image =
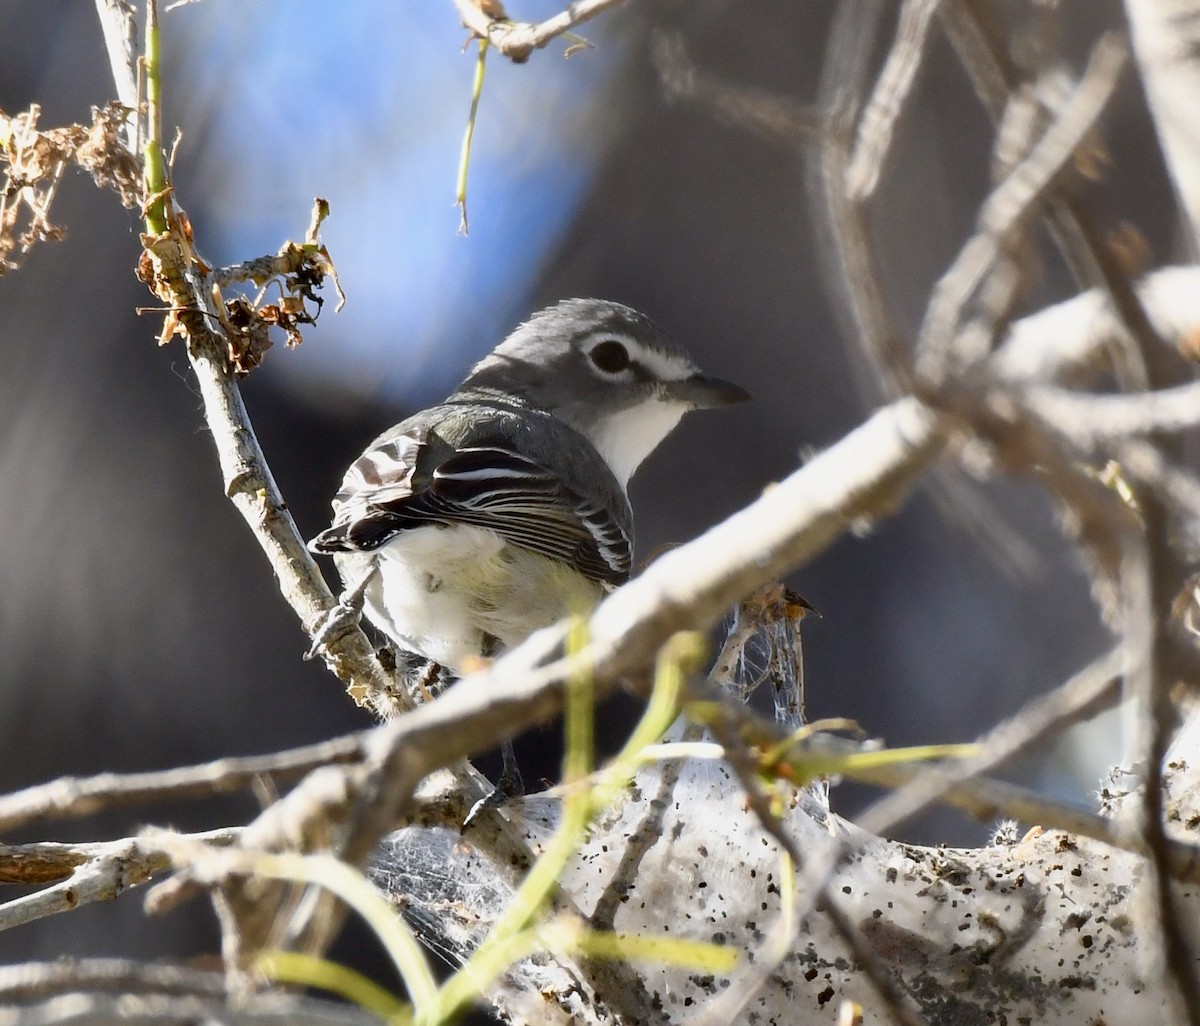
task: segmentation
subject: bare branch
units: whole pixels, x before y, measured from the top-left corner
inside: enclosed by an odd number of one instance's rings
[[[1114,90],[1126,57],[1123,44],[1113,35],[1098,43],[1077,89],[1032,150],[988,197],[979,212],[976,233],[940,280],[931,299],[918,338],[918,370],[936,378],[947,370],[944,365],[954,339],[964,306],[995,261],[1002,246],[1033,212],[1102,112]]]
[[[193,296],[190,301],[203,304],[197,314],[185,314],[183,319],[190,321],[189,358],[197,378],[224,477],[226,495],[233,501],[270,561],[283,597],[299,616],[311,637],[336,601],[301,538],[256,439],[238,388],[227,369],[224,344],[204,323],[216,323],[217,315],[206,296]],[[351,695],[386,712],[391,706],[410,707],[411,698],[378,663],[373,648],[363,632],[355,627],[332,639],[322,651],[331,670],[348,685]]]
[[[563,11],[538,23],[516,22],[509,20],[500,3],[495,0],[453,0],[464,25],[480,38],[485,39],[503,55],[518,63],[526,62],[534,50],[545,47],[549,42],[609,9],[622,5],[625,0],[572,0]]]
[[[186,994],[216,998],[225,996],[227,988],[224,974],[180,966],[142,963],[123,959],[92,959],[79,961],[65,959],[42,963],[34,962],[0,967],[0,1006],[38,1001],[63,993],[80,991],[129,993]]]
[[[754,132],[779,144],[794,147],[804,141],[821,137],[824,129],[824,119],[818,111],[775,93],[719,80],[696,66],[687,53],[679,36],[658,30],[653,37],[652,56],[668,99],[684,99],[708,107],[719,119]]]
[[[897,124],[914,83],[923,57],[930,24],[943,0],[905,0],[900,12],[898,25],[892,48],[870,100],[859,121],[856,146],[846,171],[844,180],[849,200],[858,204],[868,200],[875,191],[886,163]]]
[[[1087,381],[1105,369],[1105,350],[1126,331],[1101,289],[1093,289],[1066,301],[1044,309],[1012,324],[1005,344],[989,359],[988,373],[1009,382]],[[1146,309],[1155,333],[1162,339],[1180,344],[1200,330],[1200,267],[1163,268],[1147,276],[1136,287],[1137,298]]]
[[[228,368],[229,342],[215,332],[223,320],[209,288],[198,277],[188,248],[177,238],[165,237],[151,244],[179,312],[178,320],[188,333],[188,356],[200,388],[208,424],[217,450],[226,492],[247,523],[274,570],[282,596],[297,613],[310,637],[336,602],[298,532],[256,438],[238,388]],[[328,665],[360,703],[370,702],[382,712],[412,705],[408,695],[380,665],[366,635],[351,627],[332,640],[322,651]],[[102,21],[110,54],[122,54],[127,43],[123,19],[104,17]],[[111,66],[119,94],[136,91],[136,82],[129,81],[133,70],[123,60]]]
[[[182,835],[161,834],[158,840],[146,837],[68,846],[31,845],[0,850],[0,866],[7,859],[10,868],[35,860],[46,873],[67,874],[66,878],[33,893],[0,904],[0,931],[24,925],[33,921],[98,901],[112,900],[128,889],[145,883],[173,866],[172,845],[164,843],[169,836],[179,841]],[[237,830],[218,830],[187,836],[192,843],[229,845],[237,838]]]
[[[137,153],[137,112],[140,100],[138,85],[137,63],[138,55],[138,31],[135,10],[131,0],[96,0],[96,8],[102,26],[110,67],[122,69],[122,73],[115,76],[118,99],[131,112],[126,124],[126,142],[131,152]]]
[[[1083,447],[1093,448],[1105,441],[1155,433],[1176,433],[1200,426],[1200,381],[1169,389],[1131,395],[1121,394],[1098,395],[1082,394],[1053,386],[1026,386],[1021,393],[1021,401]]]
[[[105,774],[89,777],[67,777],[0,796],[0,835],[31,823],[88,816],[114,807],[191,798],[205,798],[244,789],[263,777],[278,783],[290,782],[321,766],[358,760],[363,756],[363,734],[357,734],[265,756],[222,759],[189,767],[130,774]]]
[[[844,4],[837,8],[821,78],[818,105],[828,119],[816,172],[810,175],[810,208],[824,245],[835,253],[836,263],[821,262],[826,290],[835,299],[834,308],[844,323],[844,335],[857,343],[860,388],[873,398],[880,393],[891,399],[910,391],[911,355],[883,286],[871,237],[866,202],[856,202],[845,185],[855,122],[864,97],[866,61],[874,43],[883,6],[874,3]]]
[[[1089,665],[1048,695],[1035,698],[1014,716],[993,728],[979,740],[981,751],[975,758],[917,775],[915,781],[878,801],[858,817],[859,826],[872,833],[885,834],[925,808],[952,783],[987,773],[1028,750],[1048,736],[1061,731],[1080,719],[1098,712],[1098,706],[1115,703],[1119,696],[1124,654],[1118,647]],[[1020,817],[1031,823],[1040,820]]]
[[[1200,95],[1200,4],[1193,0],[1125,0],[1125,11],[1131,27],[1134,52],[1168,170],[1180,199],[1190,232],[1192,255],[1200,255],[1200,132],[1197,128],[1196,98]]]
[[[43,1026],[47,1024],[69,1022],[76,1026],[193,1026],[197,1023],[219,1022],[228,1026],[379,1026],[379,1017],[356,1006],[298,997],[281,998],[277,993],[256,997],[251,996],[233,1003],[221,998],[169,994],[113,995],[101,993],[71,993],[31,1005],[0,1007],[0,1026]]]

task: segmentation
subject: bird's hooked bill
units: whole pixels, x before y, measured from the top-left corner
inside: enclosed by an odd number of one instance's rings
[[[696,408],[715,408],[739,404],[750,399],[749,393],[740,386],[729,381],[700,373],[696,373],[684,379],[665,383],[665,391],[671,398],[688,403]]]

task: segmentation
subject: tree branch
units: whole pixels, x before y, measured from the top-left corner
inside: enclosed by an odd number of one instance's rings
[[[31,823],[89,816],[108,809],[129,805],[193,798],[205,798],[244,789],[263,777],[280,784],[292,781],[321,766],[360,760],[363,754],[363,734],[355,734],[270,755],[222,759],[194,766],[131,774],[105,774],[89,777],[67,777],[0,796],[0,835]]]
[[[518,63],[526,62],[534,50],[545,47],[549,42],[608,9],[621,6],[625,0],[573,0],[559,13],[538,23],[510,21],[498,0],[453,0],[464,25],[478,38],[485,39],[503,55]]]
[[[158,238],[146,240],[147,250],[156,265],[155,279],[186,334],[187,353],[201,393],[207,423],[217,451],[226,494],[243,517],[274,571],[282,595],[298,616],[311,639],[336,601],[298,532],[258,442],[228,362],[232,342],[216,333],[223,320],[214,300],[211,277],[197,261],[186,232],[171,230]],[[357,626],[342,632],[321,649],[327,663],[359,704],[369,704],[382,714],[412,706],[408,694],[379,663],[366,636]],[[120,96],[138,92],[131,65],[124,57],[128,44],[127,7],[109,0],[97,0],[109,53],[121,57],[111,65]]]
[[[1189,231],[1193,256],[1200,254],[1200,133],[1197,129],[1196,97],[1200,95],[1200,4],[1195,0],[1125,0],[1125,11],[1131,27],[1134,52],[1167,168],[1181,202]]]
[[[1036,210],[1045,195],[1103,111],[1111,97],[1125,62],[1125,46],[1113,35],[1098,42],[1078,87],[1029,154],[1014,168],[984,202],[978,216],[976,233],[939,281],[932,296],[918,336],[918,370],[936,380],[946,372],[945,362],[956,338],[964,306],[995,261],[1002,245]]]
[[[851,202],[862,203],[872,196],[882,176],[898,122],[915,81],[924,54],[930,26],[942,0],[904,0],[893,45],[870,100],[859,119],[856,144],[842,181]]]
[[[184,836],[162,833],[157,838],[144,837],[75,845],[32,845],[0,848],[0,876],[19,877],[21,882],[36,883],[47,877],[66,877],[33,893],[0,904],[0,932],[98,901],[113,900],[130,888],[143,884],[173,866],[172,846]],[[225,829],[186,836],[193,843],[229,845],[237,839],[237,831]]]

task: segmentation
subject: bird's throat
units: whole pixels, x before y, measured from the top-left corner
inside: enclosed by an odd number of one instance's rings
[[[653,400],[610,415],[593,427],[589,434],[594,445],[624,489],[628,487],[629,480],[638,467],[678,424],[689,406],[681,403]]]

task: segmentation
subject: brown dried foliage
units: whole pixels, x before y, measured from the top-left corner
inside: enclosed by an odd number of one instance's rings
[[[50,221],[49,210],[67,168],[74,165],[87,171],[99,187],[113,189],[128,209],[140,206],[141,185],[140,162],[124,143],[123,132],[129,109],[112,101],[101,108],[93,108],[91,125],[75,124],[43,131],[36,128],[41,108],[35,104],[12,117],[0,110],[0,161],[5,167],[5,178],[0,200],[0,274],[15,268],[37,242],[63,239],[66,230]]]

